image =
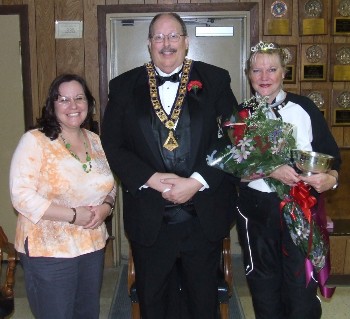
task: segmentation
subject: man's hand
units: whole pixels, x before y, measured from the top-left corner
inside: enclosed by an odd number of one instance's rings
[[[176,204],[181,204],[186,202],[192,198],[203,186],[200,182],[193,178],[187,178],[180,177],[176,178],[168,178],[161,181],[165,185],[171,185],[169,191],[163,192],[163,198]]]
[[[175,179],[180,177],[175,174],[171,173],[162,173],[156,172],[158,173],[153,174],[147,182],[146,185],[162,193],[166,190],[169,189],[171,189],[172,185],[173,184],[168,184],[160,181],[170,178],[168,179]]]

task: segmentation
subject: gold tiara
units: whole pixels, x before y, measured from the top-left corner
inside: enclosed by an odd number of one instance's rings
[[[276,47],[274,43],[269,43],[261,41],[259,43],[252,47],[251,48],[251,52],[264,51],[274,49],[280,49]]]

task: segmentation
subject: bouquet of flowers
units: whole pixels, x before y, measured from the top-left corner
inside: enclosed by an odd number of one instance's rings
[[[285,220],[293,242],[297,245],[318,272],[324,267],[328,250],[328,242],[324,237],[319,226],[312,218],[311,208],[316,204],[316,199],[309,194],[310,187],[301,182],[296,187],[290,187],[277,180],[268,177],[270,173],[280,166],[287,164],[294,165],[291,159],[291,150],[297,148],[293,134],[293,126],[279,119],[275,120],[267,118],[268,107],[266,98],[259,98],[254,97],[244,102],[242,110],[233,115],[233,119],[223,124],[227,129],[232,144],[219,146],[207,156],[207,164],[246,180],[251,180],[263,178],[273,191],[277,192],[282,201],[281,212]]]
[[[316,198],[309,193],[310,187],[303,182],[299,182],[296,186],[291,187],[287,186],[286,188],[290,188],[289,193],[284,194],[281,206],[281,211],[284,218],[291,237],[294,243],[303,253],[318,273],[323,268],[326,263],[326,259],[329,249],[329,242],[322,230],[322,225],[317,223],[318,219],[314,218],[313,208],[317,203]],[[271,180],[266,182],[271,185]]]
[[[227,121],[222,125],[228,128],[228,133],[232,143],[220,149],[213,150],[211,154],[207,156],[207,161],[208,165],[218,168],[246,180],[251,180],[265,177],[278,167],[290,161],[290,150],[295,148],[295,141],[293,135],[293,126],[278,119],[277,120],[269,119],[265,116],[268,109],[266,97],[259,98],[253,97],[249,100],[244,102],[243,109],[235,115],[233,121]]]

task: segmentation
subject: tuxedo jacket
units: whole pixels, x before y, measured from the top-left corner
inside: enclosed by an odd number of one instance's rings
[[[110,81],[109,86],[109,99],[102,123],[101,138],[104,149],[111,168],[122,183],[124,228],[129,239],[148,246],[154,242],[161,227],[164,209],[166,202],[162,197],[161,193],[150,188],[141,188],[155,172],[166,172],[157,142],[152,132],[151,121],[153,109],[151,102],[147,71],[144,65],[122,74]],[[193,61],[189,81],[197,80],[201,82],[203,86],[196,94],[192,91],[187,91],[185,101],[190,115],[191,143],[189,167],[191,172],[198,172],[208,184],[209,188],[196,193],[193,200],[200,223],[207,238],[212,241],[221,239],[228,234],[236,201],[236,189],[232,179],[225,173],[206,164],[206,157],[218,138],[218,129],[220,120],[229,119],[233,111],[238,105],[230,87],[230,76],[226,70],[201,62]]]

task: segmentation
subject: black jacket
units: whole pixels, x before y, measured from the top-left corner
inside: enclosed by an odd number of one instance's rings
[[[141,244],[150,245],[154,242],[161,226],[165,202],[160,193],[150,188],[139,189],[156,172],[165,172],[164,165],[151,129],[151,112],[154,112],[151,102],[146,68],[142,66],[124,73],[109,82],[109,101],[103,118],[101,139],[108,160],[112,170],[122,182],[123,188],[123,209],[125,230],[129,239],[136,241]],[[228,234],[230,223],[230,215],[233,214],[236,194],[235,187],[226,173],[206,165],[206,157],[212,145],[216,142],[218,134],[218,123],[217,118],[228,119],[237,106],[237,102],[230,87],[230,77],[227,71],[202,62],[194,61],[192,67],[189,81],[198,80],[203,84],[203,88],[195,95],[192,91],[187,93],[186,97],[191,120],[191,138],[190,171],[199,173],[206,181],[210,188],[196,193],[193,199],[195,207],[205,234],[209,240],[218,240]]]

